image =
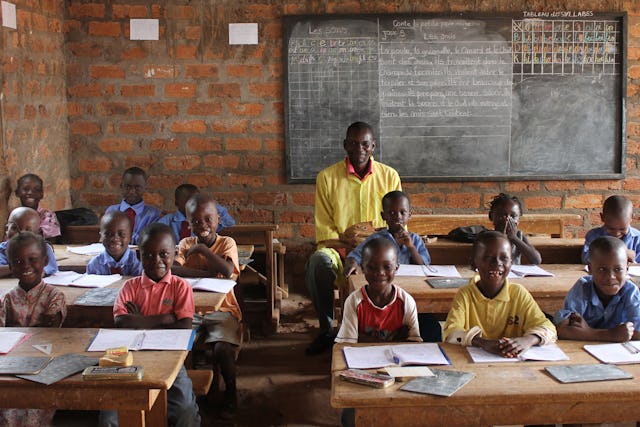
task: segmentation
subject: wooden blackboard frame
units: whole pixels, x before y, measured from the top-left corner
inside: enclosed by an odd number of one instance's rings
[[[374,121],[369,117],[358,117],[353,119],[337,118],[335,129],[327,129],[327,136],[333,132],[329,142],[331,148],[326,150],[330,160],[315,157],[313,152],[303,159],[301,164],[297,165],[292,155],[295,145],[291,140],[290,125],[292,121],[290,110],[291,97],[289,91],[289,42],[294,25],[300,22],[312,21],[316,23],[340,20],[373,20],[394,18],[401,19],[412,19],[491,20],[500,19],[509,20],[525,18],[522,13],[489,14],[469,13],[449,14],[445,13],[401,13],[397,14],[315,15],[283,15],[283,37],[285,124],[286,166],[288,183],[314,183],[316,172],[344,157],[342,142],[347,125],[352,121],[359,120],[377,123],[373,128],[380,149],[385,150],[385,142],[379,137],[381,133],[379,115]],[[620,21],[621,32],[619,52],[620,56],[620,71],[615,80],[617,96],[613,99],[617,113],[611,112],[617,124],[616,137],[610,144],[614,165],[610,171],[593,173],[546,173],[526,174],[457,176],[457,175],[420,176],[406,175],[401,172],[401,178],[406,182],[473,181],[545,180],[570,180],[623,179],[626,174],[626,128],[627,44],[628,21],[626,12],[597,12],[589,17],[564,17],[564,19],[580,20],[613,19]],[[294,173],[294,166],[304,166],[304,177]],[[386,158],[378,151],[373,155],[384,163]]]

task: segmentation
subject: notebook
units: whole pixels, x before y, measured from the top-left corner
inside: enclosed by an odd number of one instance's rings
[[[405,264],[401,264],[396,272],[396,276],[413,276],[436,277],[461,277],[461,276],[454,265],[423,265]]]
[[[22,332],[3,330],[5,331],[0,331],[0,354],[4,354],[9,353],[12,349],[16,347],[31,336],[31,334],[22,333]]]
[[[418,393],[429,394],[448,397],[452,395],[469,382],[475,377],[474,373],[458,371],[438,369],[432,369],[434,376],[430,377],[419,377],[410,381],[405,385],[400,388],[400,390],[408,391]]]
[[[530,348],[525,352],[521,354],[516,358],[503,357],[503,356],[489,352],[479,347],[467,347],[467,350],[474,363],[499,363],[525,361],[527,360],[536,361],[556,361],[569,360],[569,357],[554,343],[541,346],[534,346]]]
[[[195,331],[191,329],[165,329],[143,330],[115,329],[100,329],[86,351],[90,352],[99,351],[104,351],[109,348],[122,347],[126,347],[130,350],[191,350],[195,335]]]
[[[583,348],[594,357],[604,363],[613,364],[629,364],[640,363],[640,341],[630,341],[626,343],[615,343],[601,344],[585,345]]]
[[[415,344],[406,344],[375,346],[344,347],[343,351],[346,363],[349,368],[362,369],[370,369],[391,366],[420,365],[448,365],[451,363],[437,343],[417,343]]]
[[[585,365],[559,365],[544,368],[547,372],[561,383],[567,383],[588,382],[627,379],[632,379],[633,376],[615,365],[605,364],[589,364]]]
[[[541,268],[537,265],[512,265],[508,278],[512,279],[515,278],[519,278],[531,276],[542,277],[553,277],[553,274]]]
[[[211,292],[224,293],[228,293],[235,286],[236,282],[230,279],[208,278],[189,278],[185,279],[191,284],[193,290],[199,290]]]
[[[45,283],[58,286],[72,286],[79,287],[100,288],[105,287],[122,279],[120,274],[103,275],[89,274],[82,274],[71,271],[58,271],[52,275],[48,276],[43,279]]]

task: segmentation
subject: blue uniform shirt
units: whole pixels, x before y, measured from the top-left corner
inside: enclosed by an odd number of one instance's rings
[[[142,266],[134,251],[127,247],[127,249],[119,261],[115,261],[112,256],[107,253],[106,250],[91,259],[87,265],[86,272],[89,274],[108,275],[112,274],[112,268],[117,269],[121,269],[121,274],[127,276],[140,276],[142,273]]]
[[[635,284],[628,280],[605,308],[597,294],[592,276],[586,276],[579,279],[570,290],[565,298],[563,308],[557,312],[554,318],[554,323],[558,324],[569,317],[573,311],[583,317],[590,327],[597,329],[610,329],[626,322],[632,322],[636,330],[640,330],[640,292]]]
[[[621,239],[625,244],[627,248],[636,252],[635,262],[640,264],[640,231],[634,227],[630,227],[628,233]],[[604,227],[598,227],[590,230],[586,235],[582,255],[582,262],[588,265],[589,259],[589,246],[596,238],[609,235],[605,232]]]
[[[186,218],[184,214],[177,209],[174,213],[168,214],[162,217],[158,222],[165,224],[171,227],[176,238],[176,242],[180,242],[180,234],[182,223]],[[235,221],[224,206],[217,205],[217,207],[219,218],[219,223],[216,232],[219,232],[221,229],[235,225]]]
[[[58,268],[54,253],[50,245],[48,243],[47,246],[48,264],[44,268],[44,274],[48,276],[58,272]],[[4,241],[5,242],[0,242],[0,265],[8,265],[8,261],[6,251],[8,242]]]
[[[362,259],[362,251],[366,242],[375,238],[385,238],[393,242],[396,246],[398,253],[398,262],[401,264],[411,264],[411,254],[409,250],[405,245],[399,246],[395,239],[388,229],[383,229],[371,235],[362,243],[349,253],[347,256],[355,259],[360,266]],[[409,232],[413,244],[426,265],[430,264],[430,256],[420,236],[415,233]]]
[[[161,215],[160,211],[155,207],[147,205],[142,201],[134,205],[129,205],[126,201],[122,200],[120,204],[110,206],[106,209],[105,213],[113,211],[118,211],[126,212],[128,208],[132,208],[136,214],[134,227],[131,240],[132,244],[138,244],[139,233],[148,225],[152,223],[157,222]]]

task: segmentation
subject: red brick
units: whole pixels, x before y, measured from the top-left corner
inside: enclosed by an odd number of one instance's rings
[[[10,57],[8,58],[4,58],[4,60],[2,66],[4,72],[7,73],[13,73],[17,71],[18,71],[20,65],[18,60],[14,57]]]
[[[220,115],[222,111],[221,103],[209,103],[195,102],[190,104],[187,112],[190,115]]]
[[[241,103],[233,101],[230,101],[228,105],[229,105],[230,112],[234,115],[251,116],[257,116],[262,113],[263,105],[255,103]]]
[[[259,84],[249,84],[249,90],[250,94],[262,98],[282,98],[282,83],[261,83]]]
[[[240,157],[238,156],[227,154],[226,153],[223,155],[209,155],[204,157],[204,166],[208,168],[225,169],[237,169],[240,161]]]
[[[178,107],[177,103],[173,102],[163,102],[161,103],[155,103],[147,104],[145,108],[147,115],[152,116],[158,116],[167,117],[177,115],[178,111]]]
[[[540,191],[540,183],[535,181],[523,181],[521,182],[510,182],[506,183],[505,190],[509,192],[525,192]]]
[[[278,224],[287,223],[292,223],[301,224],[303,223],[314,224],[314,215],[309,212],[302,212],[292,211],[288,210],[288,211],[283,212],[279,215]]]
[[[264,180],[262,176],[255,176],[243,175],[229,174],[228,178],[228,182],[231,186],[235,185],[239,185],[245,187],[258,188],[262,188],[264,184]]]
[[[156,156],[149,154],[150,155],[130,156],[125,157],[125,162],[124,167],[126,168],[130,167],[137,166],[143,169],[148,170],[151,166],[155,164],[157,160]],[[118,184],[119,182],[120,178],[118,174],[117,179]]]
[[[549,191],[561,191],[572,190],[574,191],[581,188],[582,181],[569,180],[565,181],[546,181],[543,186]]]
[[[156,151],[164,150],[165,151],[173,151],[179,148],[180,144],[179,140],[175,138],[169,139],[156,139],[151,142],[150,147],[151,150]]]
[[[187,142],[188,149],[194,151],[217,151],[222,149],[221,139],[217,137],[204,138],[200,137],[190,137]],[[206,165],[206,158],[205,160],[204,160]]]
[[[146,65],[144,68],[144,76],[147,78],[156,78],[160,79],[175,78],[178,74],[178,70],[175,66],[171,65]]]
[[[583,194],[581,195],[566,196],[564,204],[565,209],[578,208],[578,209],[593,208],[601,208],[603,201],[603,197],[599,194]]]
[[[74,190],[78,191],[83,189],[85,185],[85,177],[84,175],[79,177],[71,179],[71,189]]]
[[[176,188],[175,180],[175,176],[167,175],[151,175],[147,181],[148,187],[155,189],[168,189],[172,190]]]
[[[192,65],[187,65],[185,73],[186,77],[195,78],[217,78],[218,74],[218,66],[214,64],[194,64]]]
[[[272,210],[266,209],[238,209],[236,215],[238,222],[243,223],[274,223],[274,214]]]
[[[195,97],[196,85],[192,83],[167,83],[165,86],[165,96],[169,97],[178,98],[191,98]]]
[[[627,128],[627,136],[640,136],[640,123],[634,122],[629,122]]]
[[[94,122],[80,121],[70,123],[70,129],[72,134],[77,135],[94,135],[100,133],[101,129],[97,123]]]
[[[595,181],[584,181],[584,188],[587,190],[620,190],[622,187],[622,181],[618,180],[599,180]]]
[[[109,158],[97,156],[90,159],[84,159],[82,158],[78,159],[78,170],[81,172],[106,172],[111,170],[112,166],[112,162]]]
[[[222,187],[224,183],[222,177],[218,175],[208,174],[195,174],[188,176],[188,182],[193,184],[197,186],[201,189],[205,189],[209,187],[216,189]]]
[[[153,123],[149,122],[126,122],[119,125],[119,132],[125,134],[152,134],[154,131]]]
[[[558,196],[537,196],[533,197],[528,197],[523,201],[525,208],[529,210],[548,209],[558,209],[562,208],[562,197]]]
[[[628,178],[624,181],[623,186],[624,190],[629,190],[633,191],[636,190],[640,190],[640,179],[638,178]]]
[[[285,239],[292,238],[296,236],[296,234],[294,231],[294,226],[291,224],[284,224],[280,223],[279,226],[278,230],[276,230],[274,236],[279,239]]]
[[[147,51],[141,47],[136,46],[125,50],[121,52],[121,58],[126,60],[127,59],[142,59],[147,57],[148,55]]]
[[[279,17],[281,12],[281,7],[278,5],[256,4],[250,4],[244,8],[245,13],[245,17],[248,22],[262,22],[267,19],[273,19]]]
[[[291,193],[292,200],[294,205],[301,206],[315,206],[315,195],[312,189],[308,192],[304,192],[300,193],[296,192]]]
[[[119,37],[121,34],[121,28],[120,23],[116,22],[98,22],[94,21],[89,23],[89,35],[111,37]]]
[[[90,77],[94,79],[107,78],[114,78],[121,79],[125,78],[125,72],[123,68],[119,66],[113,65],[89,65],[89,71]]]
[[[131,111],[130,104],[123,102],[104,102],[96,105],[96,112],[101,115],[105,116],[122,115],[129,115]]]
[[[178,59],[195,59],[197,54],[197,46],[195,45],[179,45],[178,47],[177,45],[175,57]]]
[[[64,21],[63,25],[64,33],[68,34],[75,31],[79,31],[80,30],[82,25],[80,21],[68,19]]]
[[[171,131],[178,133],[204,133],[207,131],[207,127],[204,121],[200,120],[192,120],[188,121],[176,121],[171,124]]]
[[[287,204],[287,194],[282,192],[259,192],[251,194],[251,199],[255,205],[281,206],[282,206]]]
[[[252,130],[256,133],[282,134],[284,131],[283,127],[284,123],[280,120],[276,121],[266,122],[252,122]]]
[[[640,65],[633,65],[628,68],[628,77],[631,79],[636,79],[640,78]]]
[[[184,35],[185,39],[192,40],[198,40],[200,39],[202,35],[202,31],[200,26],[186,26]]]
[[[628,83],[627,86],[627,97],[632,97],[636,96],[639,92],[640,90],[640,86],[636,84]]]
[[[33,120],[35,117],[37,113],[35,106],[31,105],[26,105],[24,108],[24,112],[23,117],[28,120]]]
[[[229,150],[254,151],[260,151],[262,148],[262,144],[261,139],[257,138],[226,138],[226,149]]]
[[[640,60],[640,47],[633,47],[629,46],[627,49],[628,60],[632,61],[636,61]]]
[[[105,5],[98,3],[74,3],[69,5],[68,9],[69,13],[72,18],[88,18],[86,17],[100,18],[104,17],[105,13]]]
[[[155,85],[123,85],[120,89],[120,95],[127,97],[144,97],[155,96]]]
[[[627,154],[630,155],[635,155],[640,154],[640,141],[636,139],[631,139],[630,137],[627,141],[626,150]]]
[[[302,225],[298,225],[298,232],[300,237],[305,238],[314,238],[315,236],[315,225],[309,224],[300,224]]]
[[[190,19],[195,17],[195,9],[191,6],[185,6],[171,5],[166,7],[165,14],[165,18],[174,19]]]
[[[241,94],[240,85],[236,83],[210,83],[209,86],[209,92],[208,90],[209,97],[221,97],[236,98],[240,98]]]
[[[40,14],[34,13],[32,15],[33,24],[33,28],[38,31],[48,32],[49,28],[49,24],[48,26],[49,21],[46,17]]]
[[[241,120],[233,120],[215,121],[211,122],[211,127],[213,132],[226,133],[246,133],[248,129],[248,121],[243,119]]]
[[[265,139],[265,149],[268,151],[280,151],[284,150],[285,145],[284,140],[280,139],[267,139],[269,138]]]
[[[234,64],[226,66],[226,72],[227,76],[232,77],[261,77],[261,73],[262,65]]]
[[[480,194],[476,193],[459,193],[455,194],[446,194],[445,205],[448,208],[460,208],[471,209],[469,208],[477,209],[481,207],[480,200]]]
[[[444,200],[445,202],[445,194],[441,192],[430,192],[414,193],[410,193],[411,203],[412,207],[431,208],[441,208],[445,207]],[[410,230],[411,228],[410,224],[409,226]]]
[[[69,116],[78,116],[83,114],[83,112],[82,105],[78,103],[74,102],[68,102],[67,105],[67,112]]]
[[[266,24],[264,27],[264,37],[268,39],[278,39],[282,37],[282,25],[279,23],[269,23],[271,24]]]
[[[99,144],[100,149],[105,152],[119,152],[132,151],[134,147],[134,141],[130,139],[122,138],[109,138],[107,139],[103,139]]]
[[[102,97],[102,85],[97,83],[93,84],[79,84],[69,87],[68,91],[70,96],[75,97]]]
[[[186,156],[164,157],[164,163],[165,167],[169,170],[175,170],[180,171],[191,170],[196,168],[201,165],[201,160],[199,156],[195,155],[184,155]]]
[[[147,6],[139,5],[131,5],[113,4],[112,7],[113,19],[136,18],[146,18],[148,15],[148,10]]]

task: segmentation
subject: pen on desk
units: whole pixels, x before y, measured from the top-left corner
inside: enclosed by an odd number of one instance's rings
[[[636,354],[640,353],[640,350],[633,345],[627,341],[628,342],[623,342],[621,343],[624,348],[632,354]]]
[[[388,349],[388,358],[392,360],[394,364],[398,365],[400,363],[399,359],[393,350],[392,348]]]
[[[436,273],[437,271],[438,270],[434,268],[429,265],[423,265],[423,269],[424,268],[428,269],[426,270],[432,273]]]

